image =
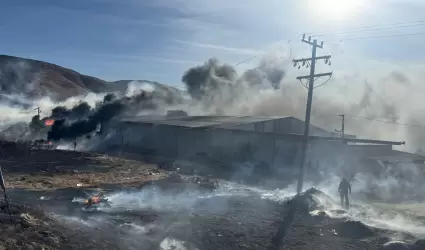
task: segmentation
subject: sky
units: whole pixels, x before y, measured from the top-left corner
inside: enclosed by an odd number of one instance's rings
[[[344,72],[352,70],[377,70],[377,65],[394,65],[406,70],[406,65],[421,66],[424,61],[425,53],[422,49],[424,34],[383,38],[351,40],[357,38],[418,33],[425,32],[425,22],[413,26],[358,32],[353,32],[353,28],[423,21],[425,10],[425,1],[417,0],[206,0],[79,0],[68,1],[48,0],[4,0],[0,9],[0,54],[4,54],[46,61],[70,68],[82,73],[108,80],[131,79],[146,79],[176,85],[181,84],[181,77],[188,68],[201,64],[212,57],[233,65],[266,51],[268,53],[278,53],[285,59],[308,56],[310,47],[300,41],[302,33],[311,32],[325,35],[316,37],[325,41],[324,49],[317,53],[332,54],[333,58],[332,70]],[[240,71],[254,66],[259,59],[255,58],[237,66]]]

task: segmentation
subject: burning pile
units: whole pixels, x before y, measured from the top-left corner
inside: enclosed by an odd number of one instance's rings
[[[53,119],[46,119],[45,122],[45,126],[52,126],[54,124],[55,120]]]

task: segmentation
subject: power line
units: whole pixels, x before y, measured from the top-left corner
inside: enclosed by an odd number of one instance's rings
[[[328,35],[342,35],[352,33],[360,33],[374,31],[384,30],[393,29],[408,28],[420,26],[424,26],[425,24],[425,23],[418,23],[420,24],[405,25],[397,26],[393,26],[377,28],[368,29],[360,30],[350,30],[338,32],[329,32],[318,34],[314,34],[311,36],[318,37],[322,37]]]
[[[275,50],[276,50],[283,47],[286,43],[283,43],[274,48],[268,49],[259,53],[255,55],[253,55],[253,56],[238,63],[234,64],[235,67],[248,62],[251,61],[256,58],[267,53],[268,52]]]
[[[330,81],[332,77],[332,73],[327,80],[323,83],[316,86],[313,88],[317,88],[322,86],[328,83],[329,81],[329,79]]]
[[[357,27],[349,29],[330,30],[326,31],[318,32],[312,32],[304,33],[307,35],[311,35],[323,33],[329,33],[342,32],[349,31],[366,29],[377,28],[393,26],[405,25],[410,24],[416,24],[425,23],[425,20],[419,20],[417,21],[401,22],[389,24],[380,25],[364,26]]]
[[[393,122],[384,120],[369,118],[365,117],[353,116],[347,116],[350,117],[352,119],[360,119],[372,121],[379,122],[383,123],[396,125],[403,126],[419,128],[424,128],[425,130],[425,126],[413,124],[401,123],[397,122]]]
[[[425,20],[417,20],[419,21],[399,22],[397,23],[380,25],[364,26],[348,29],[331,30],[322,32],[312,32],[304,33],[302,34],[310,35],[316,37],[324,36],[329,35],[340,35],[352,33],[359,33],[372,31],[376,31],[388,29],[406,28],[410,27],[423,26],[425,25]],[[353,38],[341,39],[341,41],[349,41],[369,39],[387,38],[394,37],[406,36],[423,35],[425,34],[425,32],[417,32],[415,33],[397,34],[377,36],[355,37]],[[242,64],[246,63],[266,53],[283,47],[286,44],[280,44],[279,46],[261,52],[251,57],[237,63],[233,66],[238,66]]]
[[[388,35],[378,36],[373,36],[363,37],[355,38],[341,39],[341,41],[345,41],[360,40],[369,39],[384,38],[395,37],[406,36],[421,35],[425,35],[425,32],[419,32],[415,33],[399,34]]]

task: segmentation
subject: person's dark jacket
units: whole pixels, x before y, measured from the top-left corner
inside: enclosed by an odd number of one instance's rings
[[[338,190],[341,193],[347,193],[348,195],[348,192],[351,193],[351,186],[349,182],[345,179],[343,179],[340,183]]]

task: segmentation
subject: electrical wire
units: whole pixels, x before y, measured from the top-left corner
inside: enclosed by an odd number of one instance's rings
[[[418,35],[425,35],[425,32],[415,32],[417,33],[413,33],[395,34],[390,35],[374,36],[358,37],[343,39],[341,39],[337,41],[333,41],[329,40],[328,41],[324,40],[324,42],[331,43],[336,44],[334,43],[339,43],[347,41],[352,41],[372,39],[388,38],[395,37],[413,36]]]
[[[299,80],[303,87],[304,86],[307,90],[308,88],[307,84],[304,84],[301,79]]]
[[[390,24],[382,25],[365,26],[349,29],[343,29],[331,31],[319,32],[314,32],[302,33],[307,35],[311,35],[315,37],[322,37],[328,35],[340,35],[352,33],[358,33],[383,30],[388,29],[406,28],[420,26],[425,26],[425,20],[418,20],[420,21],[402,22]],[[396,34],[388,35],[376,36],[356,37],[352,38],[342,39],[339,41],[349,41],[371,39],[385,38],[405,36],[424,35],[425,32],[417,32],[415,33]],[[266,53],[283,47],[286,44],[281,44],[278,46],[261,52],[249,58],[235,64],[233,66],[238,66],[242,64],[246,63]]]
[[[373,36],[363,37],[355,38],[341,39],[341,41],[347,41],[360,40],[369,39],[384,38],[395,37],[406,36],[421,35],[425,35],[425,32],[419,32],[415,33],[399,34],[388,35],[378,36]]]
[[[314,87],[314,89],[322,86],[326,84],[327,82],[328,84],[328,82],[332,77],[332,75],[329,76],[329,77],[324,83],[320,84],[319,85]]]
[[[268,52],[275,50],[276,50],[283,47],[286,43],[283,43],[277,46],[277,47],[266,50],[259,53],[249,58],[235,64],[234,65],[235,67],[248,62],[251,61],[256,58],[267,53]]]
[[[411,124],[395,122],[388,121],[376,119],[364,117],[354,116],[345,115],[348,117],[352,119],[361,119],[366,120],[379,122],[383,123],[396,125],[403,126],[419,128],[425,128],[425,126],[415,124]]]
[[[341,35],[353,33],[359,33],[375,31],[384,30],[394,29],[407,28],[420,26],[424,26],[425,24],[425,23],[420,23],[422,24],[410,25],[398,26],[394,26],[378,28],[370,29],[349,31],[337,32],[333,32],[317,34],[312,35],[312,36],[317,37],[322,37],[328,35]]]
[[[364,26],[348,29],[331,30],[319,32],[311,32],[305,33],[303,34],[310,35],[325,33],[329,33],[346,32],[352,31],[365,29],[382,28],[386,27],[399,26],[411,24],[412,26],[417,25],[424,23],[425,25],[425,20],[419,20],[417,21],[401,22],[389,24],[380,25]]]

